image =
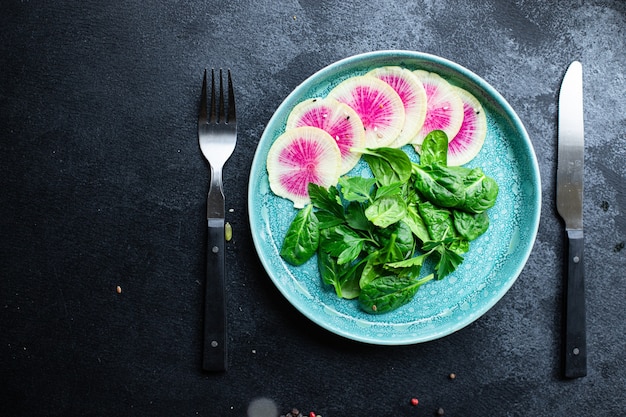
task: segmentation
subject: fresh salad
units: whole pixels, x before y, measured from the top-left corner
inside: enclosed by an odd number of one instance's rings
[[[288,229],[279,254],[285,261],[298,267],[316,255],[322,284],[332,286],[339,297],[357,300],[364,311],[376,314],[389,312],[409,302],[423,284],[433,279],[441,280],[455,270],[470,247],[470,243],[489,228],[488,209],[494,205],[498,194],[498,183],[479,168],[462,167],[479,153],[486,136],[487,125],[482,106],[469,92],[450,84],[437,74],[394,66],[377,68],[367,74],[346,79],[333,88],[327,96],[306,100],[296,105],[289,115],[285,132],[272,144],[267,157],[267,169],[271,189],[277,195],[291,200],[299,210]],[[347,175],[361,158],[369,166],[372,176],[364,177]],[[412,161],[402,148],[411,144],[419,155],[419,163]],[[422,274],[422,268],[427,261],[434,265],[432,273]]]

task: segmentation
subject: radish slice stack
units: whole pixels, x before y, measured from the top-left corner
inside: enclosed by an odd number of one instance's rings
[[[388,66],[375,69],[366,74],[380,79],[388,84],[397,92],[403,103],[405,112],[405,122],[401,132],[389,146],[399,148],[411,142],[421,129],[425,120],[427,108],[427,98],[425,90],[422,84],[415,74],[405,68],[394,66]]]
[[[342,165],[340,174],[347,173],[355,166],[360,158],[360,154],[351,151],[352,148],[362,148],[365,143],[365,135],[363,125],[360,118],[352,108],[331,98],[324,98],[320,99],[314,98],[302,102],[295,106],[288,118],[286,125],[287,130],[298,127],[306,126],[317,127],[327,132],[331,137],[335,139],[341,153]]]
[[[321,186],[328,187],[337,183],[340,175],[341,161],[341,154],[335,140],[327,133],[321,129],[313,127],[300,127],[288,130],[276,139],[269,151],[267,159],[268,176],[271,190],[277,195],[292,200],[295,208],[302,208],[311,201],[308,192],[308,183],[314,183]]]
[[[463,109],[464,115],[462,124],[459,131],[449,143],[447,159],[448,158],[448,166],[457,166],[464,165],[475,157],[479,152],[483,145],[487,132],[487,122],[485,113],[480,103],[475,97],[465,90],[458,87],[453,87],[455,91],[463,103]]]
[[[365,130],[365,146],[370,147],[383,147],[391,145],[400,134],[405,122],[405,115],[404,106],[400,97],[390,85],[379,79],[371,76],[359,76],[346,79],[330,91],[329,96],[353,108],[361,119]]]
[[[350,171],[360,159],[359,148],[400,147],[411,143],[419,155],[422,141],[432,130],[443,130],[449,138],[448,165],[455,166],[466,164],[478,154],[485,140],[487,129],[486,115],[479,101],[467,91],[451,84],[438,74],[421,70],[412,71],[398,66],[387,66],[374,69],[363,75],[354,76],[341,81],[325,96],[305,100],[295,105],[288,118],[285,132],[277,138],[270,148],[267,159],[267,168],[271,190],[277,195],[291,200],[296,208],[301,208],[310,202],[307,184],[312,183],[325,187],[336,185],[340,176]]]
[[[412,142],[416,147],[416,149],[419,153],[419,147],[427,135],[434,130],[441,130],[445,132],[449,139],[453,138],[458,132],[463,121],[463,103],[458,95],[449,83],[438,74],[421,70],[417,70],[413,73],[419,78],[423,85],[426,92],[427,100],[427,108],[425,121],[420,131]]]

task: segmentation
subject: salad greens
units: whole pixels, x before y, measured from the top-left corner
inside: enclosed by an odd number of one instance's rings
[[[412,162],[404,151],[392,148],[358,149],[373,173],[373,178],[341,177],[337,185],[326,188],[311,183],[308,187],[311,203],[299,211],[288,229],[280,254],[289,264],[301,265],[317,254],[317,263],[323,283],[332,286],[339,297],[357,300],[364,311],[377,314],[391,311],[407,303],[414,297],[420,286],[433,279],[440,280],[454,271],[463,260],[463,255],[470,249],[470,242],[485,232],[490,225],[486,210],[494,205],[498,194],[498,184],[479,168],[447,167],[448,138],[443,131],[433,131],[423,141],[419,164]],[[422,267],[428,259],[434,266],[434,273],[421,277]]]

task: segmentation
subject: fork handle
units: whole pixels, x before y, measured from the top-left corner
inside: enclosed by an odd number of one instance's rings
[[[224,228],[225,222],[224,218],[213,219],[209,218],[208,223],[207,258],[205,297],[204,338],[203,361],[203,369],[207,371],[225,371],[227,367],[227,347],[226,330],[227,324],[224,287],[225,283],[225,274],[224,255],[225,241]]]

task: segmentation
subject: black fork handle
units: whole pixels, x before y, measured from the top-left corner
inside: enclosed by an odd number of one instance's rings
[[[224,257],[225,241],[224,226],[226,222],[222,219],[208,219],[207,260],[205,296],[203,369],[207,371],[225,371],[227,367],[227,322],[224,284],[225,286],[225,262]]]

